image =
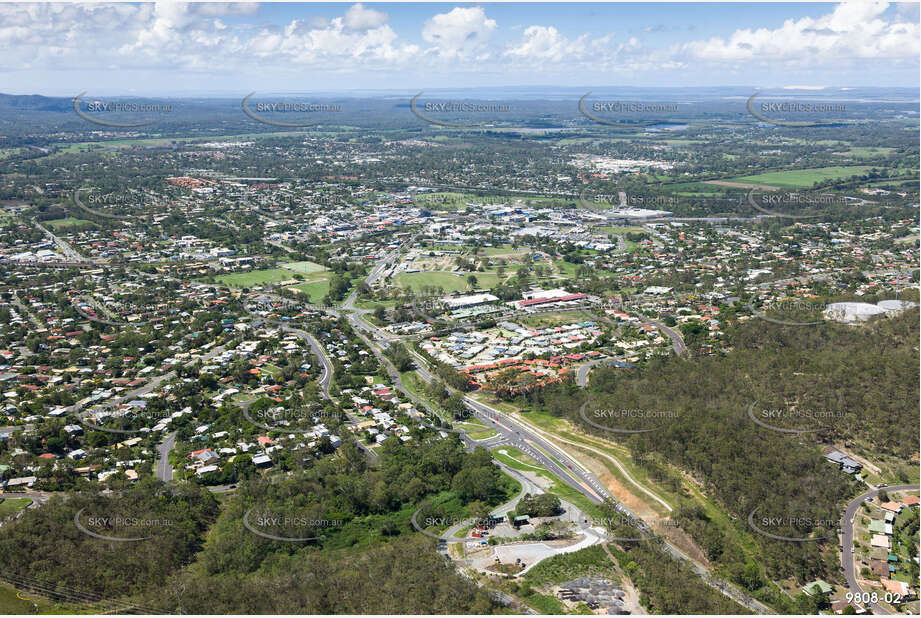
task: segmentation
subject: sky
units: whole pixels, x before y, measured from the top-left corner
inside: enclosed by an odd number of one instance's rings
[[[764,88],[792,86],[859,87],[886,86],[918,87],[921,40],[918,4],[860,1],[839,3],[317,3],[0,3],[0,93],[69,96],[85,91],[93,95],[234,96],[251,92],[334,92],[518,86],[628,86],[661,87],[740,86]]]

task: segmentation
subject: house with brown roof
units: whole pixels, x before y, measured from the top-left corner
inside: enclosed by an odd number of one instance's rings
[[[900,512],[903,507],[903,505],[899,503],[890,501],[888,502],[881,503],[880,508],[889,511],[896,513]]]

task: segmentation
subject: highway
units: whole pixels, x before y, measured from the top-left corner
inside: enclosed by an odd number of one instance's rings
[[[846,580],[850,591],[855,594],[864,592],[858,582],[856,573],[855,556],[852,552],[854,537],[854,526],[853,522],[860,506],[868,498],[876,498],[881,488],[868,491],[853,499],[846,507],[842,523],[842,537],[841,560],[844,568]],[[890,487],[882,488],[889,492],[893,492],[919,489],[919,485],[898,485]],[[881,614],[888,615],[893,613],[878,604],[873,602],[866,604],[874,614]]]
[[[75,261],[83,261],[83,257],[65,241],[40,224],[36,221],[34,225],[53,241],[66,257]]]
[[[576,459],[553,442],[538,429],[517,420],[499,410],[465,395],[464,401],[475,417],[499,433],[500,438],[487,440],[492,445],[507,444],[519,449],[534,459],[562,482],[572,487],[596,504],[609,500],[613,502],[617,511],[633,520],[642,532],[650,532],[649,527],[643,520],[614,498],[596,477]],[[715,577],[703,566],[693,560],[676,547],[663,539],[662,548],[676,559],[685,564],[706,583],[741,605],[756,613],[767,614],[776,613],[771,608],[752,598],[737,588]],[[358,335],[386,368],[397,388],[424,410],[429,408],[406,389],[399,373],[390,361],[382,354],[382,346],[390,339],[380,329],[359,319],[358,315],[351,313],[346,317]],[[439,379],[426,368],[426,361],[414,350],[410,350],[417,361],[416,373],[427,382]],[[477,445],[462,431],[457,431],[467,443]]]

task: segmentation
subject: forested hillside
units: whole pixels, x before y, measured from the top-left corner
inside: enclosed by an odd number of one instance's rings
[[[589,388],[580,393],[571,384],[542,392],[538,405],[556,414],[566,415],[589,431],[629,446],[635,461],[641,463],[656,481],[681,493],[681,474],[689,475],[733,517],[735,525],[749,535],[748,516],[757,508],[758,517],[779,517],[784,520],[769,532],[790,537],[833,536],[844,500],[860,485],[823,458],[822,447],[832,443],[870,457],[884,455],[903,462],[906,475],[916,435],[917,393],[903,388],[918,381],[918,311],[913,309],[902,316],[856,327],[827,324],[801,327],[782,326],[755,318],[732,330],[733,350],[725,356],[693,359],[663,358],[636,370],[600,368],[593,372]],[[793,577],[801,582],[816,577],[835,577],[837,565],[834,542],[783,542],[754,534],[765,573],[772,578]],[[703,548],[709,559],[726,566],[737,582],[756,590],[762,582],[744,578],[745,562],[740,546],[711,524],[698,508],[683,504],[677,518]],[[756,410],[780,410],[784,413],[767,421],[777,427],[819,431],[786,434],[755,423],[748,411],[757,400]],[[650,430],[637,433],[601,430],[581,420],[578,406],[587,401],[583,412],[594,423],[620,430]]]
[[[241,484],[235,493],[222,496],[222,508],[211,493],[195,486],[174,493],[146,484],[116,496],[76,496],[67,500],[55,499],[0,530],[0,557],[6,570],[44,582],[102,594],[107,598],[130,597],[146,606],[172,612],[223,613],[489,613],[499,607],[485,592],[459,576],[435,549],[436,541],[417,532],[409,520],[416,510],[459,521],[503,502],[519,492],[519,485],[501,473],[483,448],[467,454],[459,440],[432,440],[409,446],[397,440],[386,441],[379,450],[377,466],[370,468],[365,455],[351,441],[344,444],[336,456],[315,461],[304,471],[270,481],[259,478]],[[119,529],[106,532],[110,536],[141,540],[111,541],[88,534],[73,521],[83,508],[79,520],[90,533],[96,516],[140,517],[169,523],[144,528],[144,534]]]

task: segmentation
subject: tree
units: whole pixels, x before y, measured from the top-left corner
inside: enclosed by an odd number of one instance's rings
[[[474,289],[477,287],[478,280],[476,276],[477,275],[471,274],[466,277],[468,286]]]

